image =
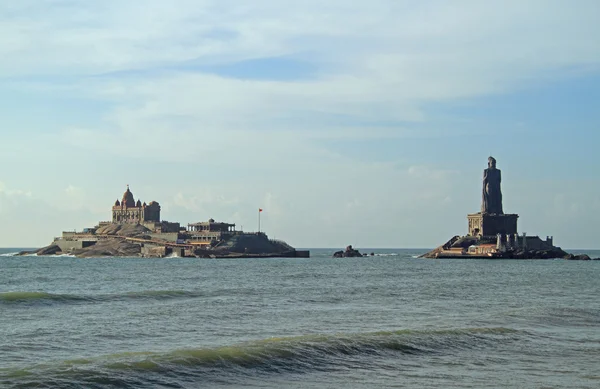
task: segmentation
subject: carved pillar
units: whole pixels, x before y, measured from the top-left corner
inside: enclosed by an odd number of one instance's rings
[[[507,249],[511,249],[513,248],[512,235],[508,234],[506,234],[506,247]]]
[[[499,233],[497,233],[497,239],[496,248],[499,252],[502,248],[502,235]]]
[[[513,239],[514,237],[514,243],[515,249],[519,249],[519,237],[517,233],[515,233]]]

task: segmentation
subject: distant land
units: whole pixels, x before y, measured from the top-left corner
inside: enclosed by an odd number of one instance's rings
[[[247,232],[236,230],[236,225],[211,219],[207,221],[189,224],[183,228],[180,223],[161,220],[161,208],[159,202],[153,201],[147,204],[135,199],[128,185],[121,199],[117,199],[111,209],[112,221],[100,221],[96,226],[84,228],[80,231],[65,231],[48,246],[32,251],[22,251],[20,255],[34,254],[43,255],[72,254],[78,257],[164,257],[172,255],[183,257],[228,258],[261,257],[309,257],[310,253],[306,250],[298,250],[281,240],[269,239],[264,232]]]
[[[80,231],[65,231],[49,245],[36,250],[25,250],[18,254],[57,255],[70,254],[80,257],[164,257],[169,256],[211,258],[292,257],[310,258],[309,250],[299,250],[280,240],[271,239],[263,232],[246,232],[237,230],[234,223],[218,222],[211,218],[206,221],[181,226],[180,223],[161,220],[161,207],[157,201],[146,202],[136,201],[128,185],[120,200],[116,200],[111,208],[112,221],[101,221],[96,226],[84,228]],[[488,166],[484,171],[482,185],[482,201],[480,211],[467,215],[468,231],[466,235],[455,235],[445,243],[423,254],[419,258],[475,258],[498,259],[547,259],[592,260],[587,254],[570,254],[554,244],[554,237],[548,236],[543,239],[536,235],[529,235],[525,232],[519,233],[517,228],[518,214],[504,212],[501,184],[501,170],[496,167],[496,159],[490,156],[488,160]],[[336,251],[332,256],[341,258],[369,256],[368,252],[362,253],[350,245],[344,250]]]

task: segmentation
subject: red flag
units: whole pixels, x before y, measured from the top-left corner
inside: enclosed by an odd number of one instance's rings
[[[264,210],[261,208],[259,208],[259,212],[262,212]]]

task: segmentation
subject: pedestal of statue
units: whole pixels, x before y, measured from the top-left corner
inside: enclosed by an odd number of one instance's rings
[[[469,235],[474,236],[480,236],[493,237],[499,234],[505,235],[508,234],[517,234],[517,224],[518,214],[491,214],[478,212],[480,213],[468,214]]]

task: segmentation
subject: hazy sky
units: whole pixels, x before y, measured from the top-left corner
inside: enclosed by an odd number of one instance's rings
[[[466,214],[480,210],[482,173],[489,155],[496,157],[503,176],[504,211],[520,213],[519,228],[529,234],[554,235],[555,243],[565,248],[600,248],[600,186],[597,153],[600,142],[600,2],[596,0],[409,1],[393,0],[256,0],[252,1],[148,0],[21,0],[0,2],[0,164],[0,247],[27,247],[45,245],[64,230],[80,229],[110,218],[110,208],[129,183],[136,199],[161,202],[163,219],[185,223],[213,218],[256,231],[258,207],[263,207],[262,227],[270,236],[300,247],[433,247],[467,231]]]

